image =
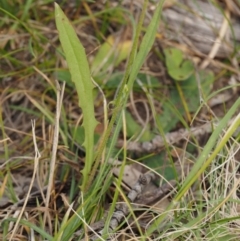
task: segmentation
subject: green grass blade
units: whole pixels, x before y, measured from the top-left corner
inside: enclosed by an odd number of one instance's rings
[[[83,115],[83,126],[85,133],[85,139],[83,144],[86,150],[85,166],[82,172],[83,176],[82,190],[86,189],[88,178],[88,176],[91,171],[92,165],[94,161],[94,130],[97,124],[94,113],[94,105],[93,90],[94,86],[92,82],[88,63],[85,51],[76,34],[71,24],[59,6],[55,2],[55,13],[56,23],[59,34],[60,41],[68,64],[72,79],[76,87],[78,95],[79,101],[79,105],[82,109]]]
[[[54,238],[42,229],[34,224],[25,220],[21,219],[19,222],[19,224],[26,226],[27,226],[32,229],[39,234],[44,238],[49,241],[52,241],[53,239]],[[8,218],[3,221],[5,222],[16,222],[17,220],[17,218]],[[2,225],[4,225],[3,223]]]
[[[196,227],[199,228],[199,226],[197,225],[206,224],[204,221],[205,220],[209,217],[213,216],[213,214],[218,212],[227,201],[236,203],[236,200],[229,200],[232,195],[233,191],[236,190],[236,189],[239,184],[239,180],[236,185],[232,189],[227,196],[227,197],[216,202],[216,203],[213,208],[209,208],[207,212],[204,212],[199,215],[195,218],[191,219],[189,222],[184,225],[185,230],[179,230],[179,232],[177,232],[173,233],[170,237],[171,240],[176,240],[179,236],[183,234],[188,230],[190,230],[196,228]],[[235,217],[232,217],[216,221],[213,221],[212,225],[214,224],[220,226],[220,222],[225,223],[239,219],[239,217],[237,216],[233,216]]]
[[[164,0],[161,0],[158,4],[158,5],[155,11],[152,19],[148,27],[147,28],[146,34],[144,36],[140,46],[139,51],[137,54],[136,58],[134,60],[132,67],[131,72],[128,83],[128,89],[131,90],[134,82],[143,64],[146,59],[147,55],[151,49],[155,40],[155,38],[160,21],[161,14],[162,10],[162,7],[164,3]]]
[[[159,225],[164,219],[167,215],[168,211],[172,210],[174,207],[190,188],[191,186],[199,177],[206,169],[224,146],[230,138],[234,132],[240,125],[240,114],[237,116],[235,121],[227,131],[225,135],[221,141],[216,147],[214,151],[212,151],[217,141],[222,130],[226,127],[228,122],[236,112],[240,105],[240,97],[233,105],[226,115],[223,118],[212,134],[210,138],[204,148],[200,156],[187,177],[184,182],[181,188],[171,203],[168,207],[165,213],[155,220],[154,224],[149,227],[147,231],[147,235],[149,235],[156,230]],[[212,154],[209,156],[210,152]]]
[[[128,63],[122,83],[119,89],[117,97],[114,103],[115,106],[113,112],[112,117],[105,135],[100,144],[98,150],[97,157],[97,161],[100,160],[103,150],[109,137],[113,127],[118,118],[121,118],[121,111],[126,105],[127,100],[132,87],[137,75],[138,74],[143,63],[145,59],[153,44],[159,23],[161,14],[161,11],[164,1],[161,1],[156,9],[152,20],[148,27],[147,31],[144,37],[138,53],[136,54],[138,42],[142,27],[142,24],[144,17],[146,9],[145,10],[145,5],[147,6],[148,1],[144,1],[143,9],[138,23],[137,29],[134,40]]]
[[[178,193],[176,197],[175,196],[175,201],[179,201],[181,198],[191,186],[199,177],[206,169],[211,163],[213,160],[231,137],[234,132],[240,125],[240,115],[237,116],[235,122],[227,131],[225,135],[221,141],[216,147],[215,150],[211,153],[211,152],[219,138],[220,134],[225,127],[226,127],[228,122],[234,114],[239,106],[240,106],[240,97],[234,104],[228,112],[223,118],[220,122],[219,124],[214,131],[206,145],[203,150],[200,156],[190,172]],[[210,152],[211,154],[210,156],[209,157]]]

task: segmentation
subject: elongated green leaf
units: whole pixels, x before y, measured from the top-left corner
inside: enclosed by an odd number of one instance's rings
[[[85,166],[82,172],[83,176],[82,190],[85,190],[86,185],[88,177],[91,171],[91,169],[94,159],[94,130],[97,124],[94,114],[93,83],[92,85],[90,72],[88,63],[85,51],[76,34],[71,24],[59,6],[55,2],[55,13],[56,23],[59,34],[60,41],[68,64],[72,79],[76,87],[78,95],[79,101],[79,105],[82,109],[83,115],[83,126],[85,134],[84,146],[86,150]]]

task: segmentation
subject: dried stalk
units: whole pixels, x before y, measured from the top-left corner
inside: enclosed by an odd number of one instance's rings
[[[205,124],[198,127],[193,127],[189,129],[180,129],[177,131],[168,133],[163,137],[159,135],[155,136],[151,141],[139,143],[140,142],[128,142],[127,147],[128,151],[133,151],[139,153],[148,153],[153,152],[159,149],[164,148],[166,144],[171,145],[180,141],[181,140],[188,140],[192,135],[196,138],[205,134],[210,134],[213,130],[214,126],[215,126],[219,123],[213,123],[209,122]],[[118,147],[121,147],[123,144],[123,140],[119,140],[117,144]],[[228,125],[229,125],[233,122],[235,118],[233,118],[229,121]]]
[[[54,172],[56,160],[57,149],[58,145],[59,129],[59,124],[61,109],[62,104],[63,100],[64,91],[65,87],[65,81],[63,84],[62,89],[61,89],[59,84],[57,80],[56,79],[57,91],[57,98],[56,111],[55,122],[54,135],[52,151],[52,155],[50,163],[49,178],[48,182],[48,186],[46,195],[45,204],[46,210],[48,207],[52,190],[52,188],[54,181]],[[43,217],[44,222],[44,224],[47,216],[47,214],[45,211],[44,215],[44,219]]]
[[[196,137],[207,133],[211,133],[212,131],[212,123],[207,123],[199,127],[194,127],[189,129],[180,129],[177,131],[168,133],[163,137],[159,135],[155,136],[151,141],[145,142],[139,143],[141,142],[128,142],[127,149],[138,153],[149,153],[157,150],[161,148],[165,147],[166,144],[170,144],[170,145],[178,142],[183,139],[188,139],[188,137],[192,135]],[[119,140],[117,146],[121,148],[123,140]]]

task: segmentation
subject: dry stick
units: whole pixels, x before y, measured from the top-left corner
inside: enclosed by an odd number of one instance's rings
[[[138,152],[136,153],[151,152],[157,150],[157,149],[165,147],[165,143],[172,144],[173,144],[183,139],[186,139],[189,135],[198,136],[203,134],[212,132],[212,123],[207,123],[199,127],[190,128],[189,130],[187,129],[179,129],[178,131],[167,133],[164,138],[162,136],[158,135],[154,137],[151,141],[147,142],[140,143],[134,142],[128,142],[127,146],[128,150]],[[123,145],[122,144],[122,140],[118,141],[118,147]]]
[[[164,196],[172,190],[174,190],[175,185],[176,187],[176,181],[174,180],[172,180],[167,183],[164,184],[160,187],[158,188],[154,191],[155,192],[150,194],[150,198],[142,198],[141,195],[139,200],[139,197],[135,203],[134,208],[140,206],[144,205],[148,205],[156,201],[160,201]],[[88,231],[91,231],[95,233],[99,230],[104,228],[105,224],[104,220],[101,220],[97,222],[90,225],[88,225]],[[77,237],[81,236],[84,232],[84,230],[82,229],[74,233],[74,236]],[[129,221],[130,223],[135,222],[130,216]],[[80,240],[82,241],[86,240],[84,239]]]
[[[17,229],[19,223],[24,211],[27,204],[34,181],[36,174],[39,161],[41,155],[37,147],[36,137],[35,132],[35,122],[36,121],[32,120],[32,126],[33,140],[35,152],[34,164],[34,168],[32,177],[31,182],[29,186],[28,192],[26,197],[24,201],[24,203],[22,207],[15,225],[10,238],[9,241],[11,241],[12,240],[15,233]]]
[[[59,122],[63,97],[65,86],[65,81],[63,84],[62,89],[61,89],[59,84],[57,80],[56,79],[57,91],[57,100],[56,107],[55,124],[53,141],[52,154],[50,166],[49,180],[48,185],[46,197],[45,206],[47,209],[49,204],[52,187],[54,180],[54,171],[56,160],[56,156],[58,143],[59,131]],[[45,212],[44,215],[43,223],[45,223],[46,219],[47,212]]]
[[[132,204],[143,191],[144,187],[146,187],[150,182],[150,181],[154,179],[155,175],[152,173],[146,173],[148,174],[140,175],[140,176],[136,184],[135,185],[128,194],[128,196],[127,196]],[[130,211],[127,203],[116,204],[116,210],[113,214],[110,220],[109,227],[108,231],[113,231],[117,228],[124,218],[125,217],[130,213]],[[98,238],[99,237],[95,236],[90,239],[92,240],[97,240]],[[98,232],[101,236],[102,235],[104,230],[103,229]],[[105,239],[108,241],[112,240],[110,237],[109,239]]]
[[[213,123],[209,122],[205,124],[198,127],[193,127],[189,129],[180,129],[177,131],[168,133],[163,137],[159,135],[155,136],[151,141],[142,143],[132,142],[131,141],[127,143],[127,149],[131,151],[134,151],[138,153],[148,153],[164,147],[165,147],[166,142],[168,144],[172,144],[176,143],[181,140],[186,139],[190,136],[193,135],[191,136],[197,137],[202,135],[211,133],[214,125],[217,125],[217,123]],[[118,147],[121,147],[123,145],[123,141],[119,140],[117,144]],[[228,125],[229,125],[233,122],[235,118],[233,118],[229,121]]]

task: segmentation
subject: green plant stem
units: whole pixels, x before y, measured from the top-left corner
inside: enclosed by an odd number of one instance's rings
[[[104,150],[107,142],[113,129],[113,127],[115,123],[118,118],[121,118],[121,114],[122,112],[120,110],[125,107],[124,102],[128,99],[129,91],[125,91],[125,95],[123,97],[122,94],[124,93],[124,89],[128,79],[133,62],[136,54],[138,43],[145,14],[147,8],[148,0],[145,0],[144,3],[142,11],[140,17],[134,40],[132,49],[129,57],[129,61],[127,67],[124,77],[118,92],[116,100],[114,104],[115,104],[112,115],[112,117],[107,129],[102,138],[99,145],[96,157],[96,160],[93,166],[91,174],[89,178],[89,185],[91,184],[96,172],[98,167]]]

